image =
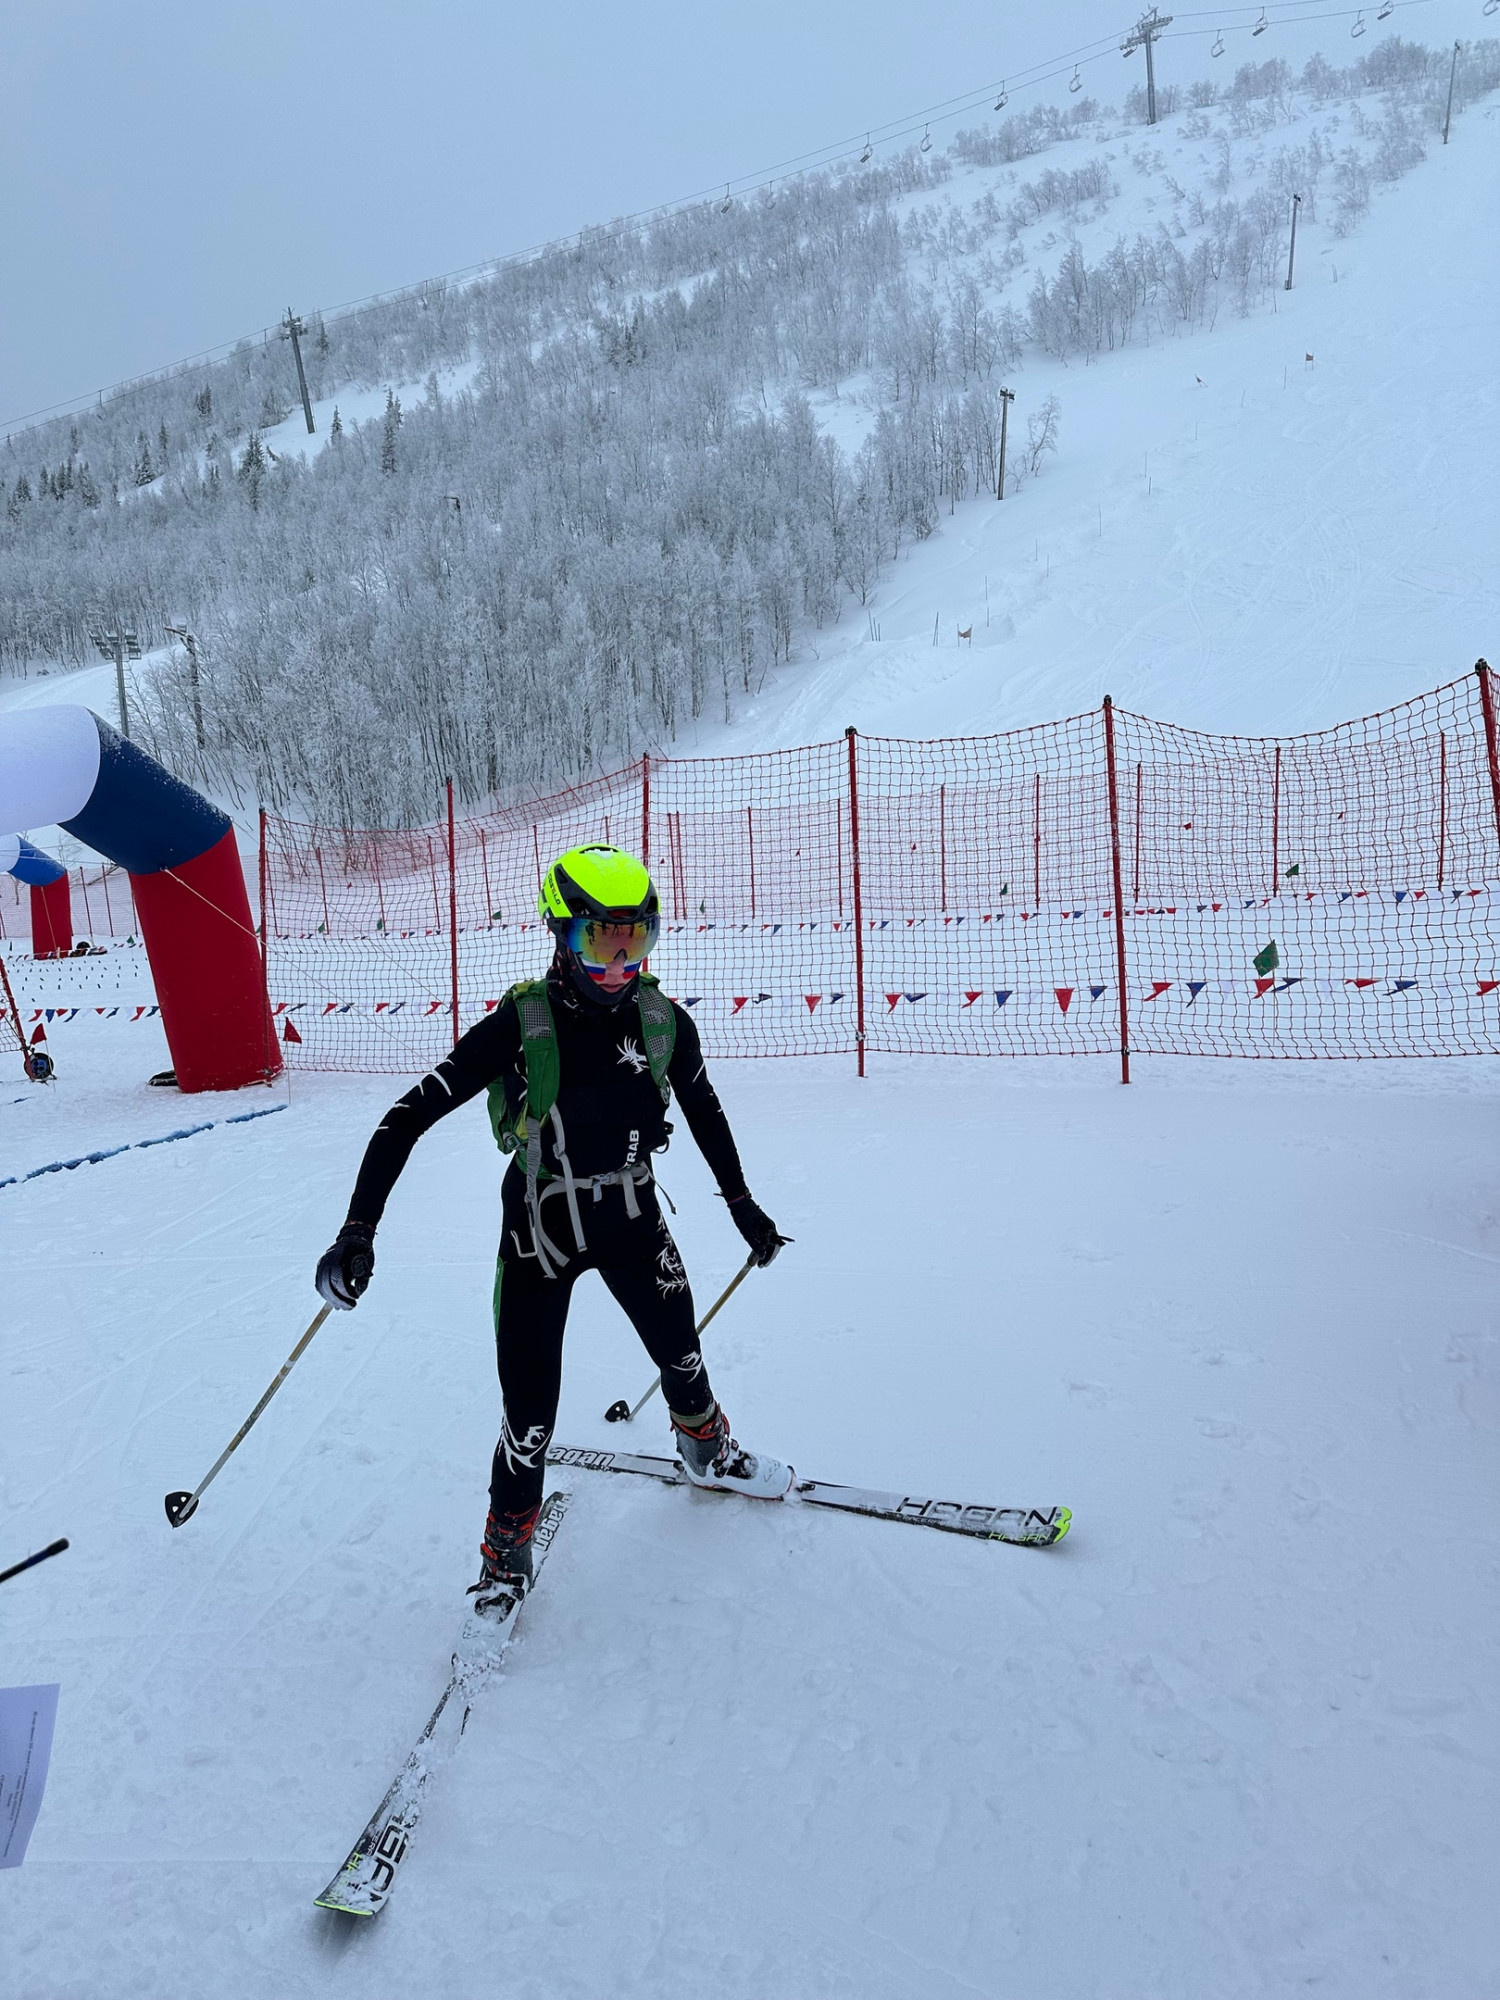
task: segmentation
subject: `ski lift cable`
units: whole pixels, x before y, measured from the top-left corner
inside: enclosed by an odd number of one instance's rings
[[[1284,18],[1271,14],[1265,23],[1268,29],[1290,26],[1299,26],[1306,22],[1342,20],[1353,20],[1362,10],[1352,7],[1328,9],[1313,15],[1303,14]],[[1211,34],[1242,34],[1248,29],[1252,34],[1261,32],[1258,19],[1253,26],[1247,21],[1237,25],[1232,24],[1219,30],[1204,28],[1171,29],[1157,37],[1159,42],[1170,40],[1204,38]],[[1394,12],[1397,5],[1406,7],[1430,4],[1430,0],[1390,0],[1389,12]],[[1387,18],[1384,10],[1377,18]],[[1177,15],[1174,19],[1191,18]]]
[[[716,186],[658,203],[580,232],[573,231],[411,283],[389,287],[350,300],[312,308],[325,322],[352,323],[378,308],[417,296],[423,287],[453,284],[495,273],[570,245],[581,232],[597,242],[615,240],[632,228],[714,198]],[[997,93],[994,82],[850,138],[841,139],[739,178],[741,194],[773,186],[778,180],[861,156],[864,147],[895,143],[921,129],[978,111]],[[269,325],[196,351],[167,364],[0,422],[0,429],[11,439],[69,413],[83,414],[103,400],[165,379],[189,367],[225,357],[242,344],[267,338],[273,330]],[[1034,90],[1117,51],[1117,36],[1112,34],[1001,80],[998,93],[1007,100],[1013,92]],[[1348,19],[1360,10],[1348,7],[1310,14],[1300,11],[1318,0],[1281,0],[1271,25],[1299,25],[1303,20]],[[1222,22],[1227,14],[1251,15],[1255,8],[1229,8],[1176,14],[1175,20],[1206,18]],[[1217,31],[1210,29],[1170,29],[1158,39],[1184,39]],[[1500,11],[1500,0],[1485,0],[1484,13]],[[1401,7],[1427,5],[1431,0],[1398,0]]]

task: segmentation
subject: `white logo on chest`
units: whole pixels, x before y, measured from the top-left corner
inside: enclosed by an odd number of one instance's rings
[[[619,1046],[618,1059],[619,1064],[631,1068],[633,1073],[639,1074],[645,1071],[648,1065],[648,1058],[632,1038],[627,1037]]]

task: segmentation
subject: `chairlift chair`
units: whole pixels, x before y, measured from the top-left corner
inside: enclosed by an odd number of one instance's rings
[[[931,150],[930,127],[924,130],[924,135],[919,147],[920,152],[926,153]]]
[[[1076,64],[1074,75],[1069,85],[1069,89],[1070,93],[1076,93],[1082,90],[1081,76],[1079,68]]]
[[[1380,9],[1376,17],[1377,21],[1385,21],[1395,10],[1395,0],[1385,0],[1385,4]]]
[[[732,198],[727,184],[725,196],[720,205],[720,214],[728,212],[732,205]]]
[[[1260,18],[1252,30],[1252,35],[1257,36],[1264,33],[1270,24],[1263,6]]]
[[[1001,89],[994,105],[994,110],[998,112],[1004,109],[1008,102],[1008,93],[1003,80]]]
[[[1214,57],[1220,57],[1224,52],[1225,46],[1221,30],[1216,35],[1216,39],[1210,53]]]
[[[1367,32],[1362,9],[1351,27],[1350,32],[1352,38],[1359,38]]]
[[[864,148],[859,157],[859,163],[862,165],[868,163],[872,156],[873,149],[868,133]]]

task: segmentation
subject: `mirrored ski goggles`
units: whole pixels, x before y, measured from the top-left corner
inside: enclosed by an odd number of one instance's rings
[[[611,922],[585,917],[571,919],[563,933],[566,948],[573,953],[590,976],[602,979],[607,971],[623,962],[623,969],[627,976],[635,973],[657,943],[660,928],[659,917],[653,916],[639,921]]]

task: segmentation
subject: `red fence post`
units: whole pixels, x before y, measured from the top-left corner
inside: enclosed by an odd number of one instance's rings
[[[1446,853],[1447,768],[1446,732],[1439,730],[1440,759],[1439,768],[1439,800],[1436,886],[1440,892],[1444,888]]]
[[[456,886],[456,839],[453,782],[451,778],[447,781],[446,794],[448,832],[449,911],[451,988],[451,1005],[454,1045],[458,1043],[460,1032],[459,1003],[459,964]]]
[[[641,764],[642,798],[641,820],[642,830],[642,848],[641,859],[649,874],[651,865],[650,852],[650,753],[643,753]]]
[[[1272,835],[1271,895],[1278,895],[1280,875],[1279,866],[1280,849],[1279,845],[1280,827],[1282,753],[1280,744],[1275,747],[1274,761]]]
[[[266,809],[260,808],[259,815],[258,875],[259,929],[267,1063],[266,1078],[268,1083],[283,1068],[277,1050],[274,1024],[269,996],[267,904],[268,900],[268,850]]]
[[[1123,912],[1122,872],[1119,825],[1113,701],[1106,695],[1103,705],[1116,945],[1119,1002],[1122,1084],[1130,1083],[1128,1032],[1127,966]]]
[[[1490,678],[1491,671],[1486,660],[1482,658],[1476,662],[1474,670],[1479,681],[1497,837],[1500,837],[1500,760],[1497,756],[1496,718]]]
[[[850,725],[846,730],[850,812],[853,915],[855,930],[855,952],[858,1076],[865,1076],[865,1015],[864,936],[856,754],[856,729]]]

